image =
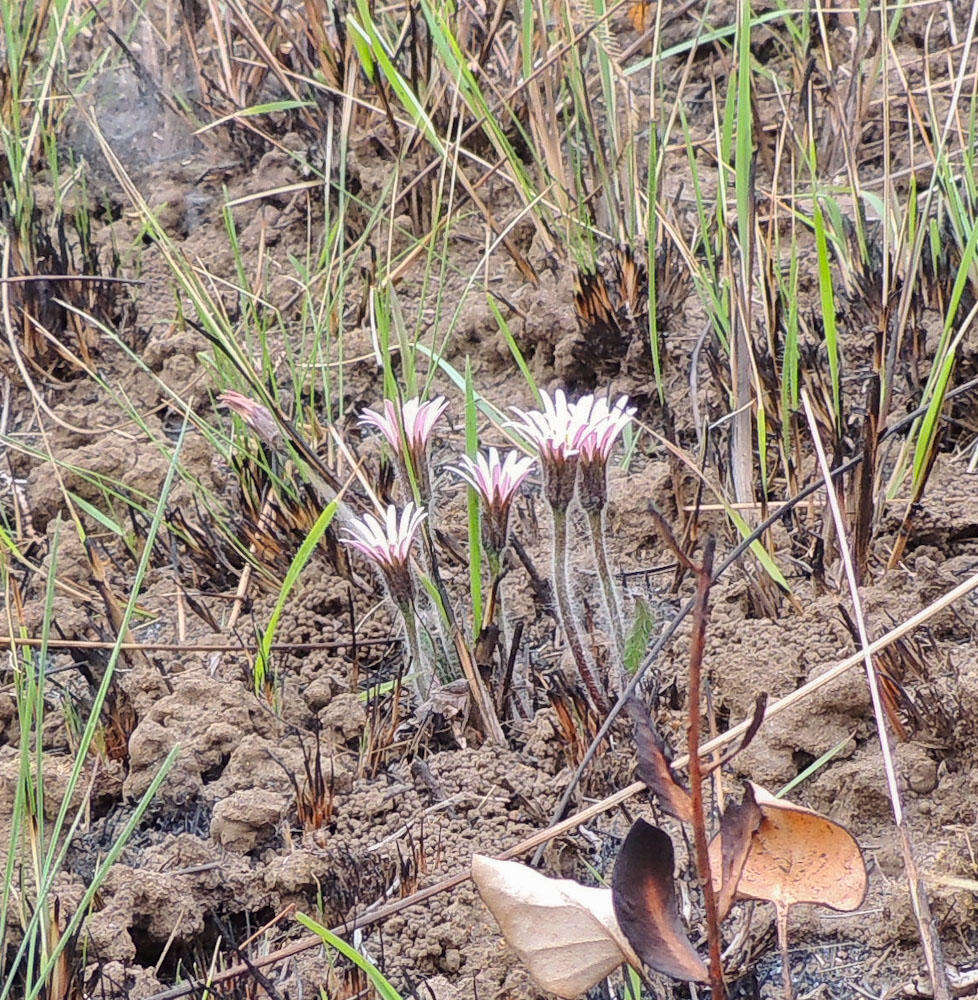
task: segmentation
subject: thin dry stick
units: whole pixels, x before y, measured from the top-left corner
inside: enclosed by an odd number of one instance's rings
[[[704,808],[700,748],[702,667],[713,565],[714,539],[710,535],[705,542],[701,566],[696,569],[698,577],[693,630],[691,640],[688,685],[689,719],[687,737],[690,791],[691,797],[697,871],[704,897],[710,962],[710,979],[713,1000],[725,1000],[726,996],[721,957],[721,943],[716,895],[712,877]]]
[[[788,943],[788,917],[789,907],[782,902],[775,903],[777,934],[782,967],[782,986],[785,1000],[794,1000],[795,994],[791,974],[790,959]]]
[[[244,644],[176,642],[122,642],[118,647],[124,651],[190,652],[214,652],[253,655],[254,649]],[[293,641],[274,641],[269,648],[273,650],[305,651],[346,649],[354,646],[383,647],[394,645],[401,640],[393,638],[363,639],[297,642]],[[110,650],[116,647],[116,643],[104,640],[65,639],[51,639],[45,640],[40,637],[24,637],[16,635],[0,635],[0,644],[34,647],[45,645],[49,648]]]
[[[863,661],[866,653],[875,654],[916,629],[960,599],[978,588],[978,572],[873,642],[866,648],[841,661],[801,687],[768,707],[764,722],[792,707]],[[644,782],[637,781],[579,812],[532,835],[498,856],[498,860],[508,860],[523,855],[616,807],[647,788]],[[404,898],[382,906],[334,929],[334,933],[342,935],[379,922],[462,884],[470,878],[470,872],[466,870]],[[323,944],[318,935],[309,935],[255,961],[253,967],[262,968]],[[700,747],[700,757],[705,758],[741,737],[751,725],[753,719],[747,719]],[[195,986],[186,983],[155,995],[149,1000],[174,1000],[195,993]],[[225,981],[248,972],[248,966],[240,964],[219,973],[214,983]],[[688,765],[688,756],[682,755],[673,763],[674,768],[679,769]]]
[[[951,995],[939,937],[936,932],[925,887],[917,866],[909,833],[906,825],[886,723],[877,674],[870,650],[870,644],[857,585],[854,565],[836,492],[831,480],[831,473],[807,393],[803,388],[801,396],[827,492],[851,595],[861,646],[860,656],[865,666],[882,753],[888,791],[908,879],[911,899],[930,976],[935,1000],[950,1000]]]
[[[488,741],[502,746],[506,746],[506,738],[500,722],[496,714],[492,699],[488,692],[459,627],[455,626],[452,632],[452,637],[459,660],[468,683],[474,704],[482,723],[483,731]]]

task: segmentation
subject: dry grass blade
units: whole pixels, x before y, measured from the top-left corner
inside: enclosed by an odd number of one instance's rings
[[[69,1000],[72,996],[73,974],[67,948],[60,955],[51,974],[47,989],[48,1000]],[[51,907],[48,932],[51,946],[57,945],[62,935],[62,926],[60,901],[56,896]]]
[[[802,389],[801,397],[809,424],[821,471],[826,484],[829,503],[845,568],[861,645],[860,657],[865,666],[882,754],[888,792],[899,837],[909,885],[909,889],[926,962],[933,986],[935,1000],[950,1000],[951,995],[940,942],[934,923],[925,886],[918,869],[909,832],[907,828],[886,723],[886,714],[856,580],[856,573],[846,536],[845,524],[831,479],[831,474],[807,393]]]
[[[452,638],[466,679],[485,735],[488,740],[499,745],[506,745],[506,739],[494,707],[492,698],[488,692],[463,636],[460,629],[457,627],[453,629]]]

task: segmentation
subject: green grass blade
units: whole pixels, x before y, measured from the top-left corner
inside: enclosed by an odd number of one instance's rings
[[[816,245],[818,270],[818,279],[822,319],[829,364],[834,410],[833,415],[837,431],[841,428],[841,404],[840,365],[835,296],[831,268],[831,263],[827,241],[823,214],[817,196],[813,201],[813,222]]]
[[[439,155],[447,154],[444,145],[433,123],[410,86],[397,69],[387,51],[387,47],[371,14],[366,0],[358,0],[356,18],[348,14],[347,23],[353,31],[354,42],[360,55],[362,46],[356,43],[358,38],[369,48],[369,59],[376,64],[417,127]]]
[[[480,505],[477,491],[472,486],[467,487],[470,594],[472,607],[473,625],[473,639],[477,639],[480,631],[483,615],[483,589],[482,585],[483,555],[481,536]],[[466,454],[475,461],[478,453],[478,434],[477,411],[470,359],[467,358],[465,376],[465,412]]]
[[[333,948],[363,971],[366,975],[382,1000],[401,1000],[401,996],[381,972],[369,960],[332,932],[304,913],[296,913],[296,919],[309,930],[320,937],[324,944]]]
[[[125,538],[125,531],[115,520],[75,493],[69,490],[68,493],[71,498],[72,502],[99,524],[107,530],[121,538]]]
[[[117,636],[109,657],[102,680],[93,700],[89,717],[76,749],[74,765],[68,779],[58,812],[47,838],[49,846],[44,856],[35,909],[24,931],[23,941],[11,964],[8,977],[0,994],[0,1000],[7,1000],[15,984],[17,972],[26,953],[31,949],[39,931],[42,914],[46,912],[47,898],[63,858],[71,842],[73,834],[85,811],[85,803],[79,804],[73,821],[66,835],[62,836],[69,809],[97,729],[99,725],[101,713],[136,605],[173,484],[188,423],[187,414],[173,452],[160,494],[153,520],[150,525]],[[45,983],[41,978],[30,995],[35,997]],[[93,895],[99,885],[93,881],[90,890]],[[61,940],[67,943],[67,935]]]
[[[750,547],[751,551],[759,561],[770,577],[783,588],[786,593],[791,593],[791,588],[769,553],[759,540],[755,540]],[[742,537],[746,539],[752,532],[752,529],[733,506],[725,503],[726,511],[733,521]]]
[[[179,745],[175,745],[160,766],[152,782],[143,794],[121,832],[95,872],[76,910],[61,935],[57,944],[50,952],[33,989],[25,1000],[35,1000],[44,988],[59,957],[72,938],[88,911],[110,868],[115,864],[177,758],[181,749]]]
[[[163,520],[167,503],[174,481],[188,423],[186,415],[162,486],[153,520],[150,525],[117,637],[109,658],[102,681],[93,703],[91,713],[81,740],[75,762],[51,836],[52,848],[57,843],[69,806],[70,800],[78,781],[99,721],[99,716],[121,652],[121,647],[135,611],[139,592],[148,569],[156,538]],[[52,860],[49,851],[48,864]]]
[[[199,134],[216,128],[230,121],[241,118],[255,117],[267,114],[292,110],[317,107],[314,102],[290,99],[284,99],[250,106],[226,115],[208,123],[196,130],[194,134]]]
[[[418,350],[430,358],[444,372],[460,391],[465,392],[465,378],[453,365],[442,357],[438,356],[424,345],[418,343]],[[476,405],[491,421],[504,428],[511,438],[516,438],[506,426],[508,419],[505,414],[491,403],[480,393],[476,390],[474,394]]]
[[[256,695],[260,693],[267,677],[271,649],[280,618],[291,591],[312,555],[322,536],[332,521],[338,505],[335,499],[326,506],[297,551],[291,562],[268,623],[260,641],[254,667],[254,682]]]
[[[487,301],[515,361],[530,389],[537,406],[542,406],[541,396],[535,380],[514,338],[506,320],[497,306],[494,298],[490,295]]]
[[[804,782],[831,761],[852,739],[852,735],[848,735],[828,751],[822,755],[785,785],[776,793],[775,798],[781,798],[788,794],[796,787]]]

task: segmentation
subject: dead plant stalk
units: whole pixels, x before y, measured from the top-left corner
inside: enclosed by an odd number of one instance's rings
[[[702,667],[713,565],[715,542],[710,535],[705,542],[701,564],[697,569],[697,587],[693,630],[691,639],[688,684],[688,701],[689,719],[687,737],[690,787],[697,870],[704,898],[709,947],[711,988],[713,1000],[725,1000],[726,992],[723,977],[720,934],[717,903],[711,871],[702,786],[703,780],[700,745],[702,681]]]
[[[849,588],[861,646],[860,657],[865,666],[882,754],[887,788],[898,833],[914,912],[931,981],[935,1000],[950,1000],[951,994],[939,938],[936,932],[926,890],[917,865],[909,832],[906,825],[886,723],[886,719],[857,583],[854,563],[830,470],[808,394],[802,388],[801,397],[824,481]]]

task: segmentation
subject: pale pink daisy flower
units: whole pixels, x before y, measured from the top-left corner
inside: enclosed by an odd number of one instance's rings
[[[511,449],[501,460],[499,450],[492,446],[488,451],[488,457],[480,452],[474,460],[467,456],[461,457],[459,465],[452,470],[479,493],[484,510],[483,533],[487,549],[496,556],[502,553],[507,543],[510,508],[520,486],[533,468],[534,459]]]
[[[383,520],[369,513],[351,520],[347,526],[347,533],[340,540],[359,551],[378,565],[388,584],[393,600],[402,608],[412,603],[414,594],[413,581],[409,565],[410,551],[418,530],[426,517],[426,512],[409,501],[399,515],[395,505],[388,505]]]
[[[585,510],[600,510],[605,506],[607,499],[606,470],[608,460],[616,442],[624,430],[631,422],[636,411],[636,407],[628,407],[628,396],[622,395],[613,405],[609,405],[607,397],[596,397],[589,395],[578,401],[574,407],[581,428],[578,445],[581,474],[579,488],[579,497]]]
[[[623,395],[611,406],[606,397],[585,396],[574,405],[581,427],[579,450],[582,461],[607,461],[618,437],[631,422],[637,409],[628,405],[628,397]]]
[[[423,402],[416,397],[404,401],[401,409],[399,422],[397,403],[388,399],[384,399],[384,413],[366,409],[360,419],[360,423],[377,427],[397,456],[403,458],[402,447],[404,441],[416,466],[423,462],[426,449],[436,423],[448,407],[448,401],[439,396]],[[401,423],[404,431],[403,440],[401,434]]]
[[[223,403],[243,420],[250,429],[269,445],[276,446],[280,443],[281,437],[277,422],[267,407],[248,397],[234,390],[229,390],[219,395],[218,400]]]
[[[564,391],[557,389],[552,400],[546,393],[541,393],[542,410],[524,411],[513,408],[518,418],[512,425],[537,448],[544,477],[544,491],[548,501],[554,509],[566,509],[573,496],[579,453],[579,447],[583,430],[580,417],[574,404],[568,403]]]

